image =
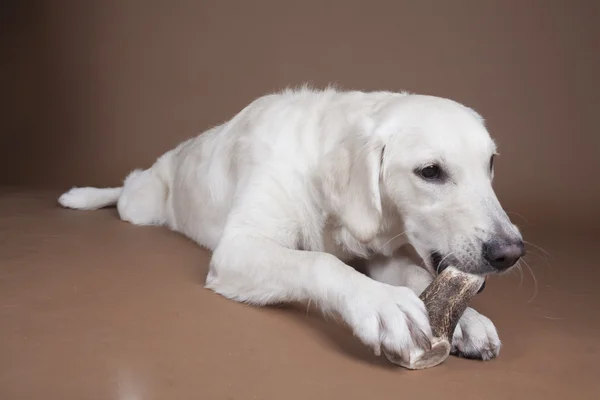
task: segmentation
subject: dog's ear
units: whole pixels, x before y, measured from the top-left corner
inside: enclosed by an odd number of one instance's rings
[[[337,147],[324,157],[320,172],[321,188],[324,196],[328,202],[331,211],[357,240],[365,243],[371,241],[378,233],[382,218],[382,208],[379,182],[383,144],[363,137],[354,136]]]

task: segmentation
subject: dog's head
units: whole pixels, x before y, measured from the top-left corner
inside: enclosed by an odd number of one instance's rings
[[[334,208],[345,226],[355,238],[363,242],[371,242],[381,231],[386,207],[399,214],[404,223],[405,235],[432,272],[439,272],[449,265],[455,265],[464,271],[481,274],[504,271],[513,266],[525,253],[521,235],[501,206],[492,187],[496,147],[485,127],[482,118],[474,111],[453,101],[436,97],[411,95],[402,97],[379,110],[366,125],[360,139],[338,151],[331,161],[334,170],[327,179],[330,183]]]

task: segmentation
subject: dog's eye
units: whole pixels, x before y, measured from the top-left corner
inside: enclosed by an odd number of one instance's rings
[[[442,172],[440,167],[436,165],[431,165],[421,169],[419,172],[420,176],[427,180],[438,180],[442,177]]]
[[[489,165],[489,169],[491,173],[492,172],[494,167],[494,162],[495,158],[493,154],[490,159]]]

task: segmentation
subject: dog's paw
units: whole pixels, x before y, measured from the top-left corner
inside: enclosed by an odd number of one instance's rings
[[[383,352],[390,361],[395,362],[401,360],[406,362],[431,348],[431,331],[427,312],[423,303],[410,288],[398,287],[378,283],[371,288],[358,294],[353,295],[347,303],[343,317],[352,329],[355,335],[364,343],[371,348],[375,355],[379,355]]]
[[[467,308],[458,323],[454,333],[451,354],[465,358],[483,360],[489,360],[498,356],[501,348],[501,343],[496,328],[490,319],[471,308]]]

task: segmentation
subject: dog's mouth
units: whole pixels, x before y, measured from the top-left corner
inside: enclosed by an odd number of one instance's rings
[[[439,251],[432,251],[430,254],[430,263],[432,267],[436,274],[439,274],[444,271],[447,267],[451,265],[451,260],[448,259],[451,257],[443,256]]]
[[[431,251],[429,259],[430,264],[437,275],[443,272],[447,268],[451,265],[457,265],[458,263],[453,256],[444,256],[437,251]],[[479,294],[485,289],[486,279],[478,291]]]

